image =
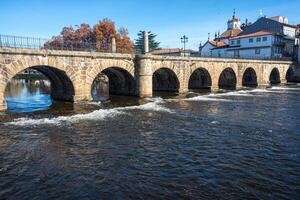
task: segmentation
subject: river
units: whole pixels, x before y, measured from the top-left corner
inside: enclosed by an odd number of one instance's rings
[[[10,111],[0,113],[0,199],[68,199],[72,200],[93,199],[290,199],[300,199],[300,85],[278,86],[266,89],[241,90],[215,94],[204,94],[190,93],[184,96],[168,96],[143,99],[128,97],[113,97],[110,102],[102,104],[96,103],[77,104],[58,102],[52,102],[47,82],[41,83],[19,81],[19,87],[11,87],[5,96]]]

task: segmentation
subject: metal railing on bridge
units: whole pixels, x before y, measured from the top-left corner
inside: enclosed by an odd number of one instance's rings
[[[0,35],[0,48],[6,47],[11,48],[15,48],[38,49],[60,50],[77,51],[84,51],[101,52],[112,53],[110,52],[119,53],[135,53],[135,50],[129,51],[125,47],[123,48],[119,46],[113,52],[112,44],[110,43],[106,43],[106,44],[99,42],[81,42],[83,41],[77,42],[64,42],[63,40],[59,41],[55,40],[55,38],[51,39],[38,38],[32,37],[15,36],[5,35]]]

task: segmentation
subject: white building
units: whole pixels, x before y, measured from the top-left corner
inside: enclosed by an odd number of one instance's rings
[[[270,32],[277,34],[281,34],[283,37],[284,46],[284,50],[283,55],[286,57],[292,57],[297,52],[294,52],[294,46],[298,43],[298,39],[296,37],[295,38],[298,27],[293,25],[288,24],[288,20],[286,17],[282,16],[274,16],[276,17],[272,17],[266,18],[268,17],[262,17],[260,18],[255,22],[244,30],[240,35],[246,35],[254,33],[261,31],[265,31]]]
[[[229,43],[229,39],[233,37],[235,37],[240,33],[242,32],[241,27],[240,29],[241,23],[239,19],[235,17],[235,12],[232,17],[232,18],[227,21],[227,30],[222,33],[222,34],[218,36],[213,40],[208,40],[204,45],[199,47],[199,49],[200,55],[205,57],[209,56],[213,56],[215,57],[219,55],[215,55],[212,49],[215,48],[227,46]]]
[[[282,57],[284,47],[283,38],[281,35],[270,32],[262,31],[258,32],[234,37],[229,40],[230,43],[229,46],[219,47],[212,49],[212,56],[225,57],[248,58],[259,58],[263,59],[274,58],[278,58]]]
[[[277,21],[281,23],[288,24],[288,18],[284,16],[272,16],[274,17],[270,17],[268,18],[276,21]]]
[[[227,45],[223,42],[220,42],[212,40],[208,40],[203,46],[201,46],[199,50],[201,54],[201,56],[206,57],[212,57],[212,56],[216,57],[216,55],[213,55],[213,53],[212,49],[219,47],[222,47]]]

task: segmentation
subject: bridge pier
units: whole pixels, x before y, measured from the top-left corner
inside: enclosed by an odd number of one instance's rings
[[[0,93],[0,111],[5,110],[7,109],[4,99],[4,94],[2,93]]]
[[[151,60],[146,57],[140,56],[138,56],[137,59],[136,79],[137,83],[137,89],[138,96],[143,98],[146,97],[152,97],[153,95],[153,89],[152,76],[153,72],[152,71]]]
[[[5,111],[7,108],[5,104],[3,103],[1,104],[0,105],[0,111]]]
[[[269,84],[258,84],[257,87],[259,89],[265,89],[269,87],[271,85]]]

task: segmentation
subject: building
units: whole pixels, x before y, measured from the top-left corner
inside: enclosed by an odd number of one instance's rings
[[[224,32],[219,36],[214,40],[216,40],[220,42],[224,42],[225,44],[229,44],[229,39],[238,35],[242,32],[241,25],[241,23],[239,19],[235,17],[235,11],[232,17],[232,19],[228,20],[227,25],[227,30]]]
[[[284,46],[283,39],[282,35],[270,32],[264,31],[259,31],[259,32],[247,34],[245,35],[241,35],[234,37],[229,40],[230,44],[228,46],[216,48],[212,49],[212,56],[224,57],[245,58],[257,58],[264,59],[277,58],[281,58]]]
[[[229,43],[230,38],[238,36],[242,31],[241,27],[241,23],[239,19],[235,17],[235,13],[234,11],[232,18],[227,21],[227,30],[220,35],[217,36],[217,33],[214,40],[212,40],[208,39],[208,40],[204,45],[199,47],[199,51],[201,56],[219,56],[217,55],[213,55],[214,52],[211,50],[215,48],[223,47],[227,46]]]
[[[251,58],[272,59],[285,57],[296,58],[298,53],[299,40],[296,36],[300,31],[300,27],[288,24],[288,18],[281,16],[269,17],[271,18],[263,17],[259,18],[257,21],[250,25],[245,27],[245,29],[236,36],[228,38],[228,45],[221,46],[212,48],[209,50],[211,51],[210,55],[214,57],[228,57],[247,58]],[[230,27],[239,27],[239,25],[231,23]],[[233,22],[237,20],[233,20]]]
[[[288,24],[288,18],[283,16],[272,16],[274,17],[270,17],[268,18],[279,22],[284,24]]]
[[[207,57],[212,57],[213,55],[213,51],[211,50],[215,48],[222,47],[226,46],[228,45],[223,42],[216,41],[212,40],[208,40],[203,46],[200,46],[199,52],[201,53],[200,56]]]
[[[179,48],[174,48],[172,49],[159,49],[151,51],[150,53],[154,55],[173,56],[199,56],[199,53],[196,51],[189,49],[184,50]]]
[[[274,17],[263,17],[259,18],[256,22],[249,26],[242,32],[238,35],[246,35],[256,33],[260,31],[264,31],[271,32],[275,34],[279,34],[283,36],[284,49],[282,55],[288,57],[292,57],[294,54],[294,47],[298,42],[299,44],[299,39],[296,39],[296,32],[298,29],[298,27],[293,25],[288,24],[288,20],[287,17],[280,16],[276,16]]]

